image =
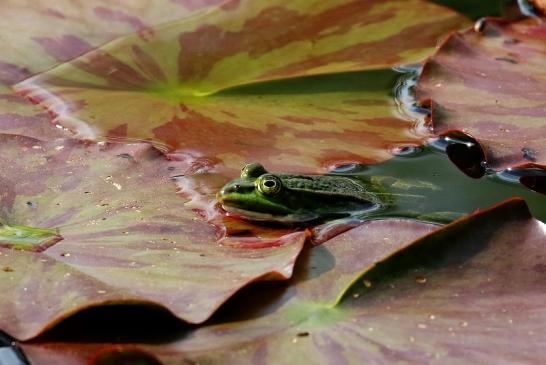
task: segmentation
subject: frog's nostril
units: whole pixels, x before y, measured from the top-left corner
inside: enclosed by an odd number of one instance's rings
[[[240,185],[239,184],[235,184],[235,185],[226,186],[221,189],[220,194],[220,195],[224,195],[236,192],[240,189]]]

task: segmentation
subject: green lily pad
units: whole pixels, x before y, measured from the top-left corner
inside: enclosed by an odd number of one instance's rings
[[[512,200],[435,231],[423,223],[382,221],[369,222],[304,253],[294,276],[284,291],[258,287],[231,303],[230,309],[240,308],[245,303],[254,303],[253,312],[240,310],[220,324],[205,326],[171,344],[157,345],[115,345],[116,351],[144,351],[167,365],[188,362],[213,364],[228,363],[248,364],[309,363],[388,363],[412,364],[507,363],[535,364],[541,362],[546,310],[543,305],[546,295],[544,277],[546,237],[543,224],[531,217],[522,200]],[[54,359],[69,365],[82,363],[100,353],[111,351],[112,347],[98,344],[48,343],[23,345],[29,358],[39,363]]]
[[[544,69],[546,45],[546,26],[541,20],[531,19],[515,22],[490,19],[477,25],[477,29],[454,34],[441,46],[436,54],[425,64],[417,90],[417,97],[423,101],[432,100],[432,119],[435,133],[442,134],[456,129],[471,135],[483,145],[489,166],[494,169],[503,169],[532,163],[544,167],[546,163],[546,152],[544,148],[546,140],[546,73]]]
[[[387,93],[392,89],[397,73],[381,72],[369,74],[337,74],[349,71],[375,70],[420,61],[430,54],[439,38],[451,30],[466,24],[465,18],[448,9],[419,0],[389,1],[353,1],[349,0],[256,2],[247,0],[230,2],[199,15],[153,29],[149,37],[144,39],[137,34],[121,38],[85,55],[18,84],[15,89],[55,114],[59,123],[84,137],[93,139],[112,138],[151,140],[159,146],[176,150],[183,155],[213,157],[236,170],[249,158],[257,159],[275,168],[295,170],[323,170],[334,161],[367,162],[389,159],[388,147],[401,143],[420,143],[428,136],[412,134],[415,122],[401,118]],[[272,80],[277,82],[242,88],[240,86]]]
[[[148,144],[92,144],[71,140],[44,142],[23,136],[0,135],[0,186],[0,223],[19,229],[23,226],[32,227],[35,240],[53,232],[62,238],[33,250],[23,250],[22,242],[14,242],[10,233],[0,229],[0,317],[0,328],[16,338],[25,339],[35,336],[71,314],[91,306],[134,303],[163,306],[180,318],[191,323],[200,323],[210,317],[220,305],[242,287],[253,281],[286,279],[291,276],[294,262],[303,246],[305,232],[299,232],[262,240],[261,249],[247,249],[234,238],[225,246],[216,242],[222,234],[186,206],[186,200],[179,196],[169,176],[185,173],[189,167],[184,161],[170,161]]]

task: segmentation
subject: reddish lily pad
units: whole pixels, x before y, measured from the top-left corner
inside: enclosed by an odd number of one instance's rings
[[[146,38],[152,26],[182,18],[206,7],[219,4],[221,0],[134,1],[122,3],[101,0],[88,2],[83,1],[58,0],[53,2],[18,0],[6,0],[1,2],[2,18],[0,25],[0,47],[2,51],[0,55],[0,132],[23,135],[44,140],[66,137],[71,135],[68,131],[58,128],[52,123],[52,117],[42,109],[15,95],[4,85],[10,85],[78,56],[119,36],[138,31],[139,36]]]
[[[465,19],[448,9],[418,0],[389,2],[341,0],[276,2],[233,1],[199,16],[153,29],[153,33],[146,40],[135,34],[115,41],[99,49],[18,84],[15,89],[58,116],[57,121],[86,138],[116,138],[149,140],[187,155],[213,157],[238,170],[248,158],[257,159],[275,168],[303,171],[324,168],[333,161],[350,162],[380,161],[390,157],[386,150],[393,144],[421,142],[425,137],[411,133],[415,123],[399,117],[388,92],[392,87],[395,73],[379,72],[371,75],[331,75],[348,71],[374,70],[423,60],[443,34],[466,23]],[[286,80],[254,87],[233,89],[238,86],[272,80]],[[287,79],[320,74],[330,75],[292,80]]]
[[[546,0],[530,0],[530,1],[542,14],[546,14]]]
[[[230,246],[217,244],[218,234],[214,227],[198,217],[176,193],[176,187],[168,177],[187,171],[188,167],[184,161],[169,161],[158,151],[147,144],[88,144],[72,140],[44,142],[22,136],[0,135],[0,186],[0,222],[12,226],[23,225],[37,229],[54,230],[62,239],[34,250],[21,250],[21,243],[13,240],[11,234],[0,240],[0,293],[0,328],[16,338],[25,339],[32,337],[73,313],[82,309],[103,304],[130,303],[154,304],[163,306],[188,323],[199,323],[207,319],[224,301],[249,282],[268,279],[285,279],[291,276],[293,264],[303,245],[305,233],[297,232],[276,239],[269,245],[263,244],[261,250],[247,250],[234,243]]]
[[[171,1],[167,0],[151,1],[140,0],[123,3],[101,0],[89,2],[81,1],[59,0],[54,2],[21,0],[3,0],[2,5],[2,20],[0,27],[2,53],[0,57],[0,83],[13,84],[39,72],[45,71],[61,62],[69,60],[93,49],[117,37],[138,31],[138,36],[144,38],[148,37],[152,26],[186,17],[196,11],[210,6],[220,4],[223,0],[183,0]]]
[[[462,131],[476,138],[484,147],[488,164],[495,169],[503,169],[532,162],[544,167],[546,163],[546,74],[544,65],[546,61],[546,25],[538,19],[532,19],[516,22],[489,19],[476,25],[476,29],[454,34],[443,44],[435,55],[425,64],[417,90],[417,97],[423,101],[432,100],[432,119],[435,132],[441,134],[454,130]]]
[[[0,133],[22,135],[43,140],[54,140],[52,139],[67,137],[71,135],[68,131],[62,128],[58,128],[52,123],[53,117],[49,114],[38,107],[33,105],[27,100],[19,96],[12,94],[10,90],[4,89],[0,83]]]
[[[546,299],[544,275],[546,244],[544,224],[532,218],[522,200],[513,200],[435,231],[411,244],[416,232],[427,233],[427,227],[415,222],[397,223],[397,237],[387,222],[373,222],[340,236],[308,252],[292,280],[292,284],[276,302],[250,318],[202,328],[170,345],[142,346],[148,354],[153,354],[165,364],[176,364],[182,361],[204,363],[272,364],[300,362],[319,363],[389,363],[412,364],[508,363],[535,364],[541,362],[546,312],[543,304]],[[105,351],[104,345],[36,344],[23,346],[31,360],[46,362],[50,359],[62,359],[66,365],[81,364],[85,358],[92,358],[95,351]],[[371,239],[366,233],[371,228],[373,235]],[[123,344],[115,349],[122,352]],[[242,298],[247,303],[252,297]]]

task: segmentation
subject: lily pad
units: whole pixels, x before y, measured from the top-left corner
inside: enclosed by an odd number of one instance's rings
[[[223,0],[178,0],[174,1],[162,0],[152,2],[140,0],[123,3],[101,0],[91,2],[63,0],[53,2],[20,0],[7,0],[2,2],[2,20],[0,27],[2,53],[0,57],[0,83],[13,84],[36,73],[44,71],[60,63],[81,55],[119,36],[137,32],[139,37],[146,38],[152,30],[150,28],[159,24],[183,18],[198,10],[221,3]]]
[[[271,244],[263,244],[260,250],[247,250],[234,242],[230,245],[217,245],[218,231],[185,206],[186,200],[178,196],[170,176],[187,172],[188,166],[184,161],[168,161],[159,151],[147,144],[92,144],[71,140],[44,142],[23,136],[0,135],[0,186],[0,222],[19,229],[37,239],[21,243],[14,239],[11,231],[0,230],[0,293],[0,328],[16,338],[23,339],[31,338],[66,317],[85,308],[104,304],[133,303],[162,306],[189,323],[199,323],[207,319],[226,300],[242,287],[255,280],[287,279],[291,276],[293,264],[303,245],[306,233],[298,232],[275,238]],[[39,239],[44,232],[57,235],[57,240],[44,245]]]
[[[532,19],[516,22],[489,19],[476,25],[476,29],[454,34],[441,46],[436,54],[425,64],[417,89],[417,97],[424,102],[432,100],[432,119],[435,133],[441,134],[455,130],[462,131],[474,137],[483,145],[489,166],[494,169],[502,169],[532,163],[545,167],[546,161],[546,152],[544,148],[546,140],[546,72],[544,67],[546,46],[546,25],[538,19]]]
[[[338,236],[325,244],[311,249],[303,255],[290,286],[283,291],[258,288],[233,302],[232,310],[244,303],[255,303],[254,311],[228,317],[226,323],[200,328],[176,342],[164,345],[112,345],[61,343],[23,345],[29,358],[37,362],[55,359],[67,364],[78,364],[110,351],[145,351],[148,360],[152,354],[164,364],[187,362],[209,363],[272,364],[298,362],[327,363],[392,363],[409,364],[512,363],[531,364],[540,363],[545,332],[543,324],[546,316],[544,275],[546,238],[543,224],[531,217],[522,200],[513,200],[431,232],[427,224],[412,222],[397,222],[395,231],[390,220],[372,222]],[[260,302],[258,298],[268,296],[272,302]]]
[[[542,14],[546,14],[546,0],[530,0],[530,4],[531,2]]]
[[[52,116],[12,92],[6,87],[89,51],[119,36],[138,31],[139,36],[145,38],[153,26],[176,19],[180,19],[206,7],[219,4],[221,0],[181,0],[173,1],[163,0],[151,2],[147,1],[132,1],[124,4],[100,0],[91,2],[62,0],[56,2],[7,0],[2,2],[2,21],[0,25],[0,47],[2,51],[0,55],[0,132],[23,135],[44,140],[66,137],[72,135],[67,131],[56,127],[52,122]]]
[[[391,90],[397,73],[379,72],[371,74],[337,74],[349,71],[375,70],[419,61],[429,55],[439,38],[447,32],[466,24],[465,18],[448,9],[419,0],[382,2],[341,0],[287,2],[278,0],[265,2],[245,1],[230,2],[200,15],[154,29],[147,39],[131,34],[72,61],[18,84],[15,89],[55,114],[58,122],[84,137],[93,139],[112,138],[151,140],[158,145],[185,155],[216,158],[235,169],[252,157],[273,167],[301,171],[323,169],[333,161],[366,162],[385,160],[391,156],[386,151],[393,143],[420,143],[426,136],[413,134],[414,122],[399,117],[394,103],[384,90]],[[244,88],[239,86],[272,80],[278,81]]]

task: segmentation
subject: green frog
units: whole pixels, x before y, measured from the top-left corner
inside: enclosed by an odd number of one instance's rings
[[[479,209],[486,208],[517,195],[526,200],[534,216],[544,221],[546,217],[546,196],[526,189],[519,184],[508,183],[502,174],[491,174],[478,179],[467,176],[457,169],[441,150],[425,146],[408,155],[397,156],[383,163],[374,165],[355,165],[337,169],[325,175],[300,175],[268,172],[263,166],[257,163],[248,164],[242,169],[240,177],[226,184],[217,194],[217,199],[228,213],[251,221],[272,222],[293,225],[313,225],[323,223],[357,224],[372,219],[397,218],[412,219],[438,224],[445,224]]]
[[[228,213],[248,220],[292,224],[305,224],[336,219],[361,220],[361,221],[389,217],[404,217],[438,223],[445,223],[457,218],[461,214],[450,212],[429,212],[417,209],[426,201],[429,192],[440,190],[437,186],[425,181],[415,180],[404,180],[386,176],[357,176],[348,174],[304,175],[277,173],[269,173],[260,163],[251,163],[243,167],[240,178],[227,183],[217,194],[217,199]]]

